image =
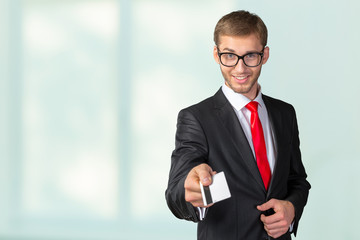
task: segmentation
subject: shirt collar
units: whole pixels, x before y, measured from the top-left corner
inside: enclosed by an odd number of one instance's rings
[[[225,96],[233,107],[238,111],[239,111],[247,105],[247,104],[252,101],[243,95],[235,92],[224,83],[222,86],[222,90]],[[261,87],[259,84],[259,89],[258,94],[256,97],[253,101],[254,101],[258,102],[260,107],[263,107],[264,105],[263,99],[262,98]]]

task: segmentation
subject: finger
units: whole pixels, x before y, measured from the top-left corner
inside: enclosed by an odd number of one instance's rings
[[[185,192],[185,199],[186,201],[191,203],[196,202],[203,202],[202,195],[201,193],[189,191],[187,189]]]
[[[277,229],[275,230],[267,230],[268,235],[273,238],[277,238],[281,236],[287,232],[289,230],[287,229]]]
[[[275,213],[275,214],[268,216],[266,216],[262,214],[261,217],[261,221],[265,224],[272,224],[280,221],[284,219],[283,214],[279,213]]]
[[[264,223],[264,228],[268,234],[272,237],[276,238],[282,235],[287,232],[289,228],[289,224],[286,223],[286,221],[282,220],[271,224],[268,224]]]
[[[268,224],[264,223],[264,226],[268,227],[266,228],[270,230],[280,229],[287,228],[290,226],[286,223],[287,222],[283,220],[281,221],[280,221]]]
[[[190,193],[188,196],[186,191],[185,193],[185,199],[186,201],[191,203],[194,207],[206,207],[204,208],[212,206],[214,204],[210,204],[205,206],[203,201],[202,196],[201,194],[194,193]]]
[[[201,200],[202,201],[196,201],[190,203],[195,207],[205,207],[203,201]]]
[[[275,208],[276,201],[273,199],[270,200],[261,205],[259,205],[258,204],[257,209],[261,211],[265,211],[271,209],[271,208]]]
[[[199,179],[196,177],[194,177],[188,176],[184,183],[184,184],[185,191],[195,192],[200,193],[201,192],[200,188]]]
[[[269,234],[268,235],[274,238],[278,238],[280,236],[284,234],[288,231],[289,228],[287,227],[280,227],[272,228],[272,226],[264,225],[264,227],[265,231]]]
[[[204,204],[201,200],[201,202],[197,201],[198,202],[190,203],[195,207],[208,208],[214,205],[214,202],[213,204],[205,205]]]

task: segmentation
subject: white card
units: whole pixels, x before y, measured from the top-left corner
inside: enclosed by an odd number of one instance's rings
[[[206,187],[204,187],[200,180],[200,184],[203,201],[205,206],[214,203],[224,200],[231,197],[231,196],[224,172],[220,172],[212,176],[212,184]]]

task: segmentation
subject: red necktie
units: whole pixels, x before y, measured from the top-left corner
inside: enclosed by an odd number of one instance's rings
[[[252,101],[246,105],[246,108],[250,110],[251,112],[251,128],[252,140],[256,157],[257,164],[266,190],[267,190],[270,183],[271,176],[271,172],[268,161],[267,156],[263,130],[262,125],[259,118],[257,109],[258,107],[258,102]]]

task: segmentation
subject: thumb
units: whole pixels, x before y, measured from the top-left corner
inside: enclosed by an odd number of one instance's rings
[[[209,186],[212,182],[212,172],[213,172],[211,167],[210,166],[206,164],[201,164],[196,171],[202,184],[205,186]]]
[[[272,199],[270,200],[269,201],[264,203],[265,204],[259,205],[258,204],[257,209],[261,211],[266,211],[272,208],[274,208],[274,203]]]

